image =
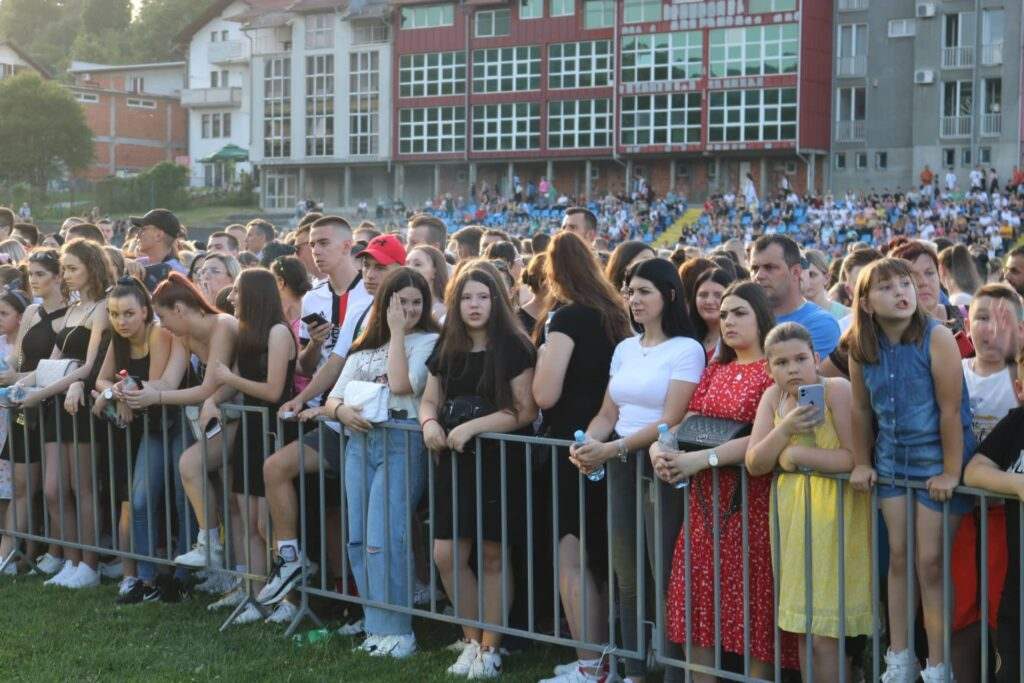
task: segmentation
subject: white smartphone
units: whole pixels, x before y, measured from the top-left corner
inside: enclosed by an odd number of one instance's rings
[[[823,384],[817,384],[803,385],[798,388],[798,393],[797,402],[798,406],[805,406],[809,405],[816,407],[815,416],[815,422],[820,423],[824,421],[825,407],[825,389]]]

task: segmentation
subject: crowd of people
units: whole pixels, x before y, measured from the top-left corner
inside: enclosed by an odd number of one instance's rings
[[[825,200],[814,215],[875,213],[883,231],[840,241],[800,240],[762,223],[730,228],[739,200],[711,200],[706,222],[672,252],[660,253],[643,240],[620,240],[612,252],[589,207],[565,207],[558,232],[520,236],[496,227],[469,225],[454,232],[435,214],[413,213],[399,232],[311,211],[286,235],[263,218],[217,231],[203,244],[190,243],[175,214],[158,208],[131,220],[122,248],[95,224],[71,218],[49,236],[0,207],[0,344],[6,442],[0,466],[3,530],[39,534],[47,514],[53,540],[47,548],[6,534],[0,544],[3,574],[50,573],[47,585],[88,590],[105,575],[119,577],[118,605],[178,600],[196,590],[224,592],[211,607],[243,607],[233,623],[291,622],[299,581],[348,569],[365,606],[362,620],[343,627],[369,656],[405,658],[417,651],[410,614],[379,606],[420,603],[422,573],[407,567],[432,562],[459,617],[485,624],[520,623],[526,554],[548,552],[556,528],[557,559],[531,592],[557,594],[573,640],[638,651],[645,600],[664,601],[669,656],[714,668],[717,650],[749,660],[751,674],[769,679],[776,664],[831,682],[851,673],[876,622],[869,576],[879,563],[885,604],[885,681],[976,679],[979,629],[993,628],[997,681],[1020,681],[1020,518],[1016,502],[986,510],[987,556],[978,552],[982,523],[975,499],[955,490],[962,482],[1014,498],[1023,495],[1024,248],[978,253],[944,222],[930,237],[896,227],[914,201],[882,195],[855,212]],[[301,475],[343,482],[345,506],[325,500],[327,538],[345,524],[345,548],[304,548],[297,480]],[[447,673],[478,680],[502,675],[503,639],[500,631],[466,625]],[[695,419],[723,419],[751,426],[714,447],[680,451],[659,435]],[[604,681],[610,676],[607,650],[581,649],[547,681]],[[530,473],[521,468],[522,443],[477,437],[493,433],[554,438],[568,443]],[[145,558],[174,547],[173,571],[145,560],[101,563],[104,534],[110,548]],[[922,638],[913,639],[908,572],[919,586]],[[877,490],[885,538],[871,541],[871,489]],[[222,569],[259,576],[254,602]],[[416,522],[432,485],[431,549]],[[649,673],[643,657],[624,659],[625,678],[638,683]],[[783,220],[804,205],[784,199],[758,210]],[[656,547],[664,560],[660,596],[650,589]],[[953,563],[953,605],[943,597],[943,562]],[[558,508],[527,517],[527,493]],[[954,615],[952,651],[944,649],[945,614]],[[981,595],[978,563],[988,564],[989,592]],[[952,558],[943,556],[943,523],[951,532]],[[243,404],[241,415],[222,411],[223,404]],[[600,608],[612,595],[617,619]],[[986,599],[990,624],[979,624]],[[270,414],[269,438],[259,410]],[[523,549],[532,524],[535,544]]]

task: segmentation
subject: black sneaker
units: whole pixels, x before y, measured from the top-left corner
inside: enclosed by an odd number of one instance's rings
[[[123,605],[137,604],[143,602],[146,598],[147,593],[152,590],[141,581],[137,580],[128,591],[118,595],[116,599],[116,604]]]
[[[177,603],[189,598],[190,594],[185,586],[177,579],[168,575],[162,575],[157,577],[153,587],[147,587],[147,591],[144,597],[144,602],[152,602]]]

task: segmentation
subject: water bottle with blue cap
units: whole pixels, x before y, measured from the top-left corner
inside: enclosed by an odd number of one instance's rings
[[[593,470],[586,475],[589,480],[593,482],[599,482],[605,478],[605,466],[603,464],[598,468]],[[583,430],[577,430],[574,434],[575,443],[580,446],[593,441],[585,433]]]
[[[667,424],[662,423],[658,425],[658,443],[666,449],[670,451],[678,451],[678,442],[675,435],[671,432]],[[687,487],[689,482],[687,477],[674,484],[675,489],[682,489]]]

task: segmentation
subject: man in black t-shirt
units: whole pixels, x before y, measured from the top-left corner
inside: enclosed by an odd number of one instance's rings
[[[1024,406],[1010,411],[992,430],[982,442],[963,474],[966,485],[990,490],[1024,500]],[[1021,503],[1009,498],[1006,502],[1006,542],[1008,558],[1007,573],[998,612],[996,644],[999,667],[996,672],[996,680],[1000,683],[1018,683],[1021,679],[1021,663],[1019,658],[1021,614],[1020,606],[1021,572],[1020,545]],[[1024,404],[1024,352],[1017,356],[1017,378],[1014,383],[1018,401]]]

